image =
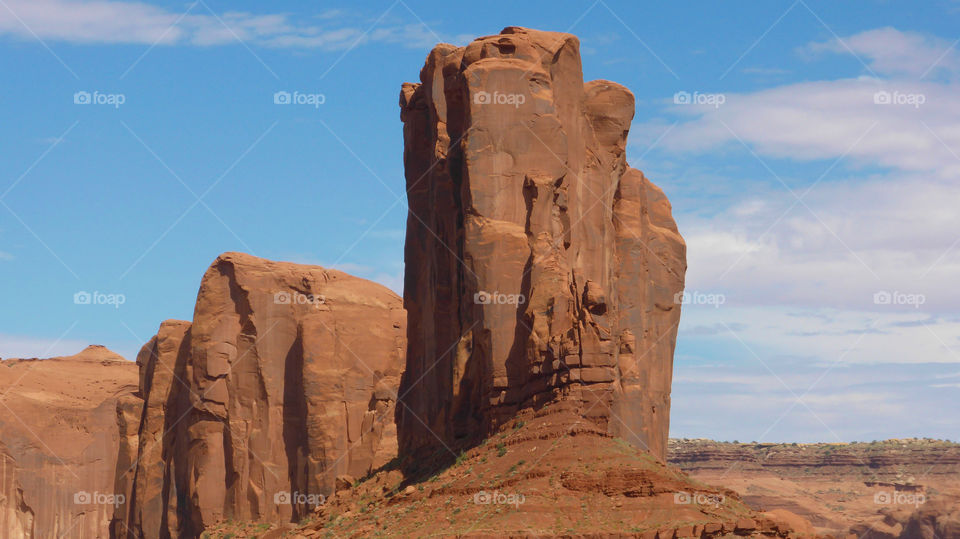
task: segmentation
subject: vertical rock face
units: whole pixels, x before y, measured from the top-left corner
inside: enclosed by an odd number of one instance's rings
[[[186,428],[190,405],[188,364],[190,355],[189,321],[168,320],[162,323],[157,333],[140,351],[137,358],[140,376],[139,389],[135,397],[118,403],[117,417],[121,440],[117,463],[116,492],[125,494],[125,503],[118,507],[112,527],[114,537],[176,537],[181,527],[181,519],[188,514],[186,462],[187,443]]]
[[[22,489],[18,480],[18,472],[16,463],[4,444],[0,441],[0,536],[10,539],[32,539],[34,535],[34,514],[32,509],[24,502]]]
[[[3,459],[8,474],[15,461],[17,480],[23,492],[16,502],[6,490],[7,504],[28,508],[32,514],[34,537],[67,537],[106,538],[117,499],[114,495],[114,469],[120,443],[116,427],[115,413],[117,402],[133,394],[137,386],[136,368],[133,363],[101,346],[91,346],[76,355],[46,359],[13,359],[0,362],[0,438],[13,460]]]
[[[480,38],[461,48],[440,44],[429,54],[418,84],[404,84],[401,97],[409,212],[406,246],[405,306],[409,312],[407,368],[402,379],[397,414],[401,454],[413,454],[447,444],[470,442],[492,431],[522,408],[560,401],[610,432],[665,458],[673,352],[680,309],[674,300],[683,287],[685,249],[664,194],[625,161],[626,138],[633,115],[633,96],[626,88],[606,80],[583,83],[578,40],[573,35],[507,27],[499,35]]]
[[[393,418],[397,387],[404,361],[405,314],[399,297],[380,285],[337,271],[311,266],[274,262],[236,252],[219,256],[203,277],[192,323],[168,320],[139,354],[142,413],[134,445],[138,447],[130,483],[118,482],[117,488],[130,493],[130,502],[117,513],[113,531],[136,537],[198,536],[206,526],[225,520],[300,520],[325,496],[332,494],[338,475],[360,477],[396,456],[396,431]]]

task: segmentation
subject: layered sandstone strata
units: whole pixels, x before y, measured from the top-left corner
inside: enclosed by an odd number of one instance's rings
[[[411,455],[451,445],[476,441],[513,417],[520,408],[562,400],[610,434],[622,437],[664,459],[666,451],[672,363],[685,269],[685,247],[662,191],[625,162],[626,141],[635,103],[628,89],[606,80],[583,83],[578,40],[573,35],[507,27],[499,35],[478,38],[464,48],[443,44],[432,49],[420,74],[421,84],[404,83],[400,99],[409,213],[405,253],[406,269],[404,299],[409,315],[407,367],[401,385],[397,415],[401,453]]]
[[[286,521],[301,519],[333,492],[337,477],[361,477],[397,454],[393,409],[404,357],[405,314],[398,296],[380,285],[333,270],[289,263],[274,262],[239,253],[227,253],[217,258],[202,279],[192,323],[168,320],[139,354],[141,413],[137,431],[127,448],[137,447],[129,456],[122,451],[117,466],[131,472],[116,487],[130,494],[130,501],[116,514],[114,533],[142,537],[197,536],[206,527],[225,520]],[[129,431],[130,422],[120,413],[121,431]]]

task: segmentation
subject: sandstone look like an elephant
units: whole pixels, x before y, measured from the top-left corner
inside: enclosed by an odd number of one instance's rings
[[[409,313],[407,367],[401,385],[397,413],[401,455],[416,455],[448,445],[468,444],[490,434],[522,408],[560,402],[577,409],[579,415],[663,459],[666,451],[673,357],[686,264],[684,245],[663,192],[625,162],[626,141],[635,106],[632,93],[610,81],[583,82],[578,40],[574,35],[508,27],[498,35],[480,38],[463,47],[442,44],[432,49],[421,72],[419,84],[404,83],[400,99],[409,210],[406,245],[405,306]]]

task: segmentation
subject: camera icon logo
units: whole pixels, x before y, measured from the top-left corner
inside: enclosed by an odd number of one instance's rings
[[[92,300],[92,295],[85,291],[79,291],[73,295],[73,300],[75,304],[80,305],[87,305],[91,304]]]
[[[289,492],[284,491],[274,493],[274,503],[277,505],[289,505],[291,502],[291,497]]]
[[[874,494],[874,504],[891,504],[893,500],[891,493],[885,491],[881,491]]]
[[[474,99],[473,97],[474,104],[482,105],[486,104],[490,104],[492,102],[491,93],[484,91],[479,91],[474,94]]]
[[[874,104],[890,104],[892,101],[890,92],[884,91],[879,91],[874,94]]]
[[[278,292],[274,294],[274,303],[280,305],[286,305],[291,304],[292,300],[292,295],[288,292]]]
[[[483,505],[490,504],[492,500],[490,493],[484,491],[480,491],[474,494],[474,503],[479,505]]]
[[[674,94],[673,99],[674,104],[682,104],[684,105],[692,103],[691,93],[684,91],[679,91]]]
[[[475,304],[482,305],[486,305],[491,304],[492,297],[491,294],[485,291],[481,291],[474,294],[474,300]]]
[[[92,100],[90,93],[86,91],[79,91],[74,93],[73,98],[74,103],[82,105],[91,104]]]
[[[686,492],[681,491],[674,494],[674,503],[679,504],[688,505],[692,503],[692,498],[691,494]]]
[[[892,294],[887,291],[877,291],[873,296],[874,303],[877,305],[890,305],[892,302]]]
[[[275,104],[280,105],[284,105],[291,104],[291,94],[286,91],[279,91],[274,93],[273,99]]]
[[[81,505],[86,505],[91,503],[92,499],[91,494],[85,491],[80,491],[73,494],[74,504]]]

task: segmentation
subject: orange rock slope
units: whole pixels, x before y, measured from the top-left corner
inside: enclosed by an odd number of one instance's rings
[[[0,440],[6,447],[7,456],[3,458],[4,475],[3,479],[4,493],[0,508],[8,516],[2,517],[4,537],[18,537],[18,528],[27,537],[68,537],[105,538],[114,506],[114,467],[119,444],[115,415],[117,402],[135,391],[137,386],[136,365],[101,346],[90,346],[77,355],[44,359],[11,359],[0,362]],[[18,492],[11,481],[15,477],[23,493]]]
[[[409,313],[408,354],[397,417],[402,454],[424,454],[444,445],[467,445],[493,432],[522,408],[562,400],[608,432],[665,459],[673,356],[685,268],[685,247],[663,193],[625,160],[626,138],[635,109],[632,92],[612,81],[583,82],[578,40],[574,35],[509,27],[498,35],[478,38],[465,47],[440,44],[431,51],[420,74],[421,84],[404,83],[400,99],[409,210],[406,245],[405,305]]]
[[[393,408],[404,358],[405,317],[400,298],[380,285],[334,270],[265,260],[237,252],[220,255],[203,277],[192,323],[168,320],[139,354],[140,386],[136,402],[120,403],[120,427],[126,438],[118,459],[118,492],[129,492],[129,503],[118,509],[113,526],[115,535],[139,537],[196,536],[206,527],[225,520],[298,521],[331,494],[338,476],[359,477],[397,455]]]

